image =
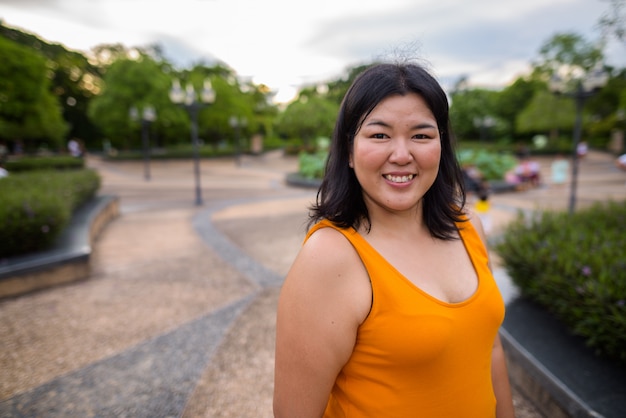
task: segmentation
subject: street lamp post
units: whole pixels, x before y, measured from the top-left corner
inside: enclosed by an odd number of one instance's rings
[[[191,121],[191,137],[193,148],[194,171],[195,179],[195,204],[199,206],[203,204],[201,188],[200,173],[199,148],[198,131],[198,116],[199,112],[202,108],[207,107],[215,101],[215,92],[212,88],[210,81],[208,79],[204,81],[203,89],[198,94],[190,83],[183,91],[178,80],[174,80],[172,88],[170,91],[170,97],[171,101],[184,107],[189,113]]]
[[[144,177],[147,182],[151,179],[150,168],[150,157],[149,132],[150,124],[156,120],[156,110],[151,106],[146,106],[143,110],[141,116],[141,130],[142,146],[144,165]],[[139,112],[136,107],[132,107],[129,112],[131,119],[135,121],[139,119]]]
[[[485,116],[483,117],[477,117],[473,119],[474,126],[479,129],[480,141],[483,141],[489,138],[489,130],[495,126],[496,122],[494,118],[490,116]]]
[[[235,131],[235,137],[236,159],[236,165],[239,166],[241,165],[241,128],[247,126],[247,119],[243,117],[239,118],[235,116],[231,116],[229,119],[229,124]]]
[[[567,91],[567,82],[562,79],[557,75],[553,76],[550,82],[550,87],[553,92],[557,94],[562,94],[574,98],[576,112],[573,136],[572,153],[572,167],[568,210],[570,214],[574,213],[576,205],[577,186],[579,167],[579,160],[578,149],[582,135],[583,112],[586,101],[596,93],[601,88],[606,84],[608,77],[607,73],[600,67],[591,71],[584,77],[575,81],[575,87],[573,91]]]

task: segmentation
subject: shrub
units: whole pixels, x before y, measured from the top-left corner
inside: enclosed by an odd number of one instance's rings
[[[0,257],[14,256],[45,249],[53,242],[68,223],[74,210],[94,196],[100,185],[100,179],[94,170],[73,170],[71,171],[36,171],[14,174],[0,180],[0,193],[2,200],[0,207]]]
[[[517,163],[517,161],[515,157],[509,153],[497,153],[488,151],[481,149],[463,149],[458,152],[458,157],[460,165],[469,164],[474,165],[487,180],[502,180],[507,172],[515,167]]]
[[[311,179],[322,179],[324,174],[326,161],[328,154],[326,151],[319,151],[314,153],[301,152],[299,155],[299,172],[304,178]]]
[[[21,157],[17,159],[8,161],[5,164],[5,168],[11,173],[15,173],[27,171],[42,170],[53,170],[76,169],[84,169],[85,163],[83,159],[70,156],[50,156],[48,157]]]
[[[193,146],[190,144],[185,144],[159,149],[151,149],[150,156],[151,160],[185,159],[194,158],[195,155]],[[207,145],[200,145],[198,149],[198,156],[201,158],[214,158],[233,155],[234,151],[230,146],[226,147],[215,147]],[[117,151],[106,156],[107,160],[120,161],[134,161],[144,159],[144,152],[140,150],[129,150],[127,151]]]
[[[509,274],[525,296],[537,302],[555,315],[575,334],[582,336],[588,345],[597,353],[626,363],[626,259],[625,255],[626,241],[626,202],[611,203],[599,204],[571,215],[565,213],[545,212],[535,214],[530,220],[521,216],[507,227],[500,242],[495,245],[495,249],[502,259]]]
[[[326,163],[328,156],[328,151],[330,143],[330,139],[326,137],[317,137],[315,144],[315,151],[309,152],[304,150],[299,153],[299,174],[306,179],[322,179],[324,175]]]
[[[263,145],[263,149],[266,151],[280,149],[284,149],[286,145],[286,141],[281,138],[273,136],[269,136],[264,138]]]

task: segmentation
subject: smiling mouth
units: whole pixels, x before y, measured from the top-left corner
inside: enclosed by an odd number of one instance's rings
[[[416,176],[413,174],[401,176],[397,176],[389,175],[389,174],[384,176],[387,180],[392,182],[395,183],[405,183],[410,181]]]

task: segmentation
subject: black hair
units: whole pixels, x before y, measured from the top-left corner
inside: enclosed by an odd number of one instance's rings
[[[362,72],[355,80],[346,93],[341,104],[334,130],[323,180],[317,194],[316,202],[310,209],[309,225],[325,218],[344,228],[351,227],[358,229],[364,221],[369,229],[371,226],[368,211],[363,197],[362,189],[353,170],[348,164],[355,136],[364,120],[381,101],[393,95],[406,95],[414,92],[424,99],[435,118],[440,132],[441,148],[440,166],[435,181],[423,198],[423,215],[425,224],[433,237],[446,240],[454,239],[458,236],[456,222],[463,222],[463,208],[466,200],[461,171],[454,148],[454,138],[451,132],[448,101],[445,93],[437,81],[421,66],[411,63],[394,64],[387,63],[373,65]]]

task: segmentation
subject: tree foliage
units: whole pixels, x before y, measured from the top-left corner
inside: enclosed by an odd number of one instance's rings
[[[50,89],[61,107],[63,118],[68,126],[65,137],[76,137],[86,142],[98,135],[96,129],[86,113],[89,101],[95,95],[99,93],[100,85],[100,68],[91,64],[83,54],[68,50],[63,45],[45,42],[36,36],[5,26],[0,23],[0,34],[4,37],[24,46],[46,58],[47,70],[53,75],[50,79]]]
[[[526,131],[518,129],[517,119],[519,114],[529,105],[532,99],[538,91],[545,89],[545,84],[532,79],[529,77],[519,77],[514,82],[503,89],[498,95],[496,99],[496,112],[504,124],[505,134],[510,138],[517,138]]]
[[[162,111],[166,106],[173,107],[168,98],[168,91],[170,84],[170,79],[161,69],[158,63],[145,55],[136,60],[125,58],[114,61],[109,67],[104,76],[104,86],[101,94],[93,99],[88,110],[89,115],[110,141],[113,147],[124,149],[132,147],[138,147],[140,137],[139,130],[139,121],[131,119],[131,108],[137,109],[140,113],[148,106],[156,107],[157,113],[156,126],[162,125],[165,121],[171,121],[168,114],[163,115]]]
[[[332,134],[339,105],[332,101],[320,96],[313,96],[304,100],[298,100],[290,104],[279,116],[277,122],[277,132],[282,136],[286,138],[301,138],[306,146],[312,145],[312,141],[318,137],[330,137]]]
[[[609,0],[609,9],[603,13],[598,23],[600,29],[605,40],[612,37],[623,43],[626,43],[626,0]]]
[[[499,119],[497,108],[497,104],[498,92],[480,88],[462,89],[452,93],[451,103],[450,117],[456,136],[462,139],[484,139],[489,135],[489,131],[497,130],[502,131],[502,124]]]
[[[12,56],[2,61],[0,87],[0,139],[13,138],[32,141],[31,149],[41,140],[60,148],[69,137],[79,137],[88,147],[100,149],[103,140],[108,140],[114,148],[133,150],[141,147],[141,121],[131,119],[130,108],[140,111],[148,106],[156,108],[157,118],[150,126],[151,146],[164,147],[190,143],[190,113],[170,101],[168,93],[175,79],[200,91],[205,80],[210,80],[216,93],[216,101],[198,112],[199,136],[202,142],[216,146],[230,146],[239,134],[245,139],[257,134],[299,141],[305,145],[312,145],[312,139],[331,135],[340,102],[355,78],[372,63],[362,63],[348,68],[337,78],[301,88],[297,99],[283,108],[270,103],[271,93],[268,87],[240,79],[234,70],[222,63],[199,63],[188,69],[177,69],[165,58],[159,45],[129,47],[121,44],[98,45],[87,55],[65,49],[62,45],[45,42],[36,36],[6,27],[0,21],[0,54]],[[549,38],[540,48],[532,71],[500,90],[472,87],[462,78],[451,93],[451,117],[455,133],[463,140],[474,139],[529,141],[535,133],[569,132],[573,124],[572,101],[555,99],[548,91],[548,82],[553,73],[575,79],[602,62],[604,43],[589,41],[575,33],[560,33]],[[585,132],[608,140],[611,132],[624,124],[622,115],[626,110],[624,70],[606,68],[612,71],[608,86],[589,100],[585,108]],[[616,37],[623,33],[624,0],[610,0],[611,8],[598,25]],[[12,42],[25,49],[8,52],[7,42]],[[231,126],[231,118],[246,122],[237,127]],[[4,105],[10,96],[12,107]]]
[[[0,138],[4,140],[15,144],[19,143],[28,149],[33,149],[44,143],[48,146],[57,147],[61,146],[63,137],[68,127],[63,120],[60,105],[50,90],[49,71],[46,60],[42,55],[30,49],[3,37],[0,37],[0,98]]]
[[[538,90],[533,96],[528,104],[518,115],[516,121],[517,132],[533,134],[547,133],[552,131],[565,130],[570,130],[574,123],[575,110],[573,101],[569,98],[556,96],[545,90]]]
[[[576,33],[557,33],[547,40],[541,47],[539,51],[539,59],[534,65],[534,70],[535,76],[542,80],[547,81],[552,77],[556,75],[560,77],[565,83],[567,89],[573,89],[578,81],[600,65],[603,60],[603,50],[601,45],[586,40],[580,35]]]

